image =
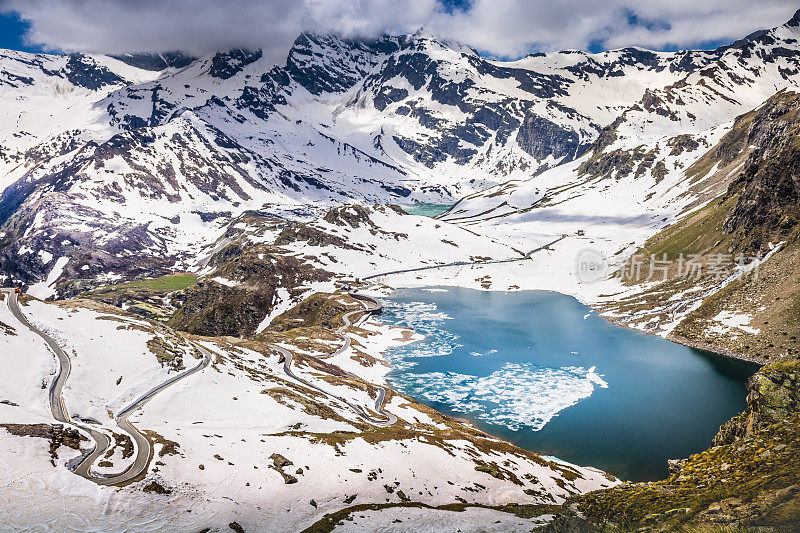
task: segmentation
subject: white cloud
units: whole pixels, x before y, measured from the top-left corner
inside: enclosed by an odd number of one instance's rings
[[[27,39],[32,43],[58,49],[108,53],[179,50],[198,55],[236,47],[263,48],[269,57],[280,62],[296,36],[304,30],[339,33],[351,37],[367,37],[387,33],[407,33],[424,26],[432,33],[467,44],[495,56],[516,57],[535,49],[588,48],[591,42],[602,42],[611,48],[636,45],[655,48],[670,46],[689,47],[706,42],[735,40],[757,29],[773,27],[789,20],[797,6],[789,0],[651,0],[646,2],[625,0],[471,0],[465,9],[446,12],[438,0],[173,0],[167,2],[159,0],[0,0],[0,10],[17,12],[32,25]],[[631,14],[639,20],[638,24],[630,24]]]
[[[436,0],[202,0],[60,0],[56,2],[45,0],[0,0],[0,10],[18,12],[31,26],[26,38],[29,43],[55,49],[108,53],[179,50],[198,55],[237,47],[262,49],[275,60],[282,61],[289,46],[302,31],[334,32],[353,37],[378,35],[382,33],[414,31],[436,11]]]
[[[532,49],[555,50],[572,48],[587,49],[592,41],[602,42],[609,48],[636,46],[663,48],[668,46],[691,47],[707,42],[722,41],[731,42],[759,29],[774,27],[787,21],[798,7],[795,3],[784,0],[655,0],[633,2],[629,0],[571,0],[567,1],[475,0],[468,12],[435,16],[431,25],[436,32],[499,56],[518,56]],[[636,15],[639,24],[631,25],[628,15]]]

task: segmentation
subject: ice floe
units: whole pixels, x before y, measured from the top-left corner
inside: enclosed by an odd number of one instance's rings
[[[432,402],[437,402],[445,405],[454,412],[468,413],[488,423],[503,425],[513,430],[529,428],[537,432],[561,411],[590,396],[596,388],[608,388],[607,384],[594,366],[588,369],[578,366],[553,368],[532,363],[515,363],[507,362],[498,370],[482,377],[454,372],[404,373],[392,379],[393,384],[405,393]]]

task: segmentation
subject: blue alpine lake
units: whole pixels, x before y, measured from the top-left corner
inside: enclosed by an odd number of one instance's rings
[[[630,481],[653,480],[667,476],[667,459],[682,458],[707,448],[720,425],[745,408],[745,380],[757,370],[757,366],[689,348],[635,330],[613,325],[570,296],[546,291],[503,292],[443,287],[422,289],[399,289],[386,299],[382,322],[415,328],[426,339],[388,350],[385,355],[394,368],[387,377],[394,388],[448,415],[471,420],[478,427],[526,449],[581,465],[595,466]]]
[[[451,203],[447,204],[429,203],[419,203],[415,204],[400,205],[408,213],[414,215],[418,215],[432,217],[442,214],[451,208],[453,204]]]

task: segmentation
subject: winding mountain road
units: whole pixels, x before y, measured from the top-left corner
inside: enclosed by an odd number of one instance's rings
[[[60,423],[74,427],[89,435],[94,442],[93,449],[70,461],[67,466],[76,474],[99,485],[108,486],[126,484],[145,474],[153,455],[153,447],[149,439],[130,422],[129,417],[159,393],[179,381],[206,368],[212,362],[213,353],[196,343],[191,343],[202,353],[202,359],[197,365],[174,376],[143,394],[115,415],[115,422],[119,428],[130,436],[135,445],[136,455],[132,463],[120,473],[100,474],[92,472],[92,466],[112,447],[112,439],[108,434],[86,423],[71,417],[63,397],[63,389],[72,370],[71,360],[55,339],[31,323],[20,308],[17,292],[9,289],[0,289],[8,295],[7,302],[10,311],[20,324],[41,338],[55,355],[58,363],[56,374],[49,387],[48,398],[53,418]],[[294,374],[291,368],[293,353],[281,347],[269,345],[284,356],[284,372],[290,377],[319,392],[343,402],[365,421],[381,427],[390,426],[397,422],[396,416],[384,410],[387,392],[385,388],[373,385],[377,391],[375,409],[385,420],[372,418],[363,407],[336,396]],[[382,310],[382,303],[366,296],[351,292],[349,296],[367,303],[366,308],[351,311],[343,315],[343,325],[335,330],[345,342],[332,354],[313,356],[320,359],[327,358],[340,354],[350,347],[352,339],[343,332],[353,324],[351,318],[356,315],[368,315]],[[352,373],[347,373],[351,378],[361,379]]]
[[[135,479],[145,472],[153,454],[152,444],[143,434],[130,423],[129,416],[144,405],[160,392],[177,382],[207,367],[210,363],[213,356],[211,352],[199,345],[193,344],[202,354],[202,360],[195,366],[173,377],[147,392],[116,414],[115,419],[118,426],[132,438],[136,445],[136,456],[133,462],[122,472],[115,474],[93,474],[90,467],[111,447],[111,438],[106,434],[84,423],[78,422],[71,418],[63,398],[62,392],[71,371],[71,360],[54,339],[29,322],[19,307],[18,296],[13,290],[3,289],[2,291],[9,295],[8,304],[11,313],[21,324],[44,340],[47,345],[56,356],[59,364],[55,377],[49,387],[48,395],[52,416],[59,422],[76,427],[89,434],[95,444],[90,452],[75,459],[68,465],[75,473],[88,480],[104,486],[124,484]]]
[[[533,254],[546,249],[569,236],[564,234],[554,240],[536,248],[531,250],[520,257],[515,257],[503,259],[494,259],[478,261],[460,261],[435,265],[431,265],[406,269],[402,269],[368,275],[362,278],[364,281],[381,277],[391,275],[437,269],[455,266],[479,266],[493,264],[508,263],[522,261],[530,259]]]
[[[374,419],[367,414],[361,406],[352,404],[341,398],[337,397],[310,383],[294,374],[291,369],[292,356],[291,352],[275,345],[270,345],[284,356],[284,371],[287,375],[311,388],[342,401],[355,411],[359,417],[373,424],[383,426],[390,426],[397,422],[396,416],[384,410],[386,392],[385,388],[373,385],[378,390],[375,406],[376,412],[388,419],[386,421]],[[520,257],[515,257],[504,259],[477,261],[463,261],[391,271],[365,276],[364,281],[388,275],[443,268],[453,266],[476,265],[482,265],[515,262],[530,259],[532,255],[553,245],[568,237],[565,233],[557,238],[528,252]],[[382,310],[382,304],[375,299],[350,291],[349,295],[353,298],[368,303],[367,307],[362,310],[357,310],[346,313],[343,317],[344,325],[336,329],[336,333],[342,337],[345,342],[334,353],[326,355],[313,355],[318,359],[326,359],[337,355],[348,349],[351,343],[350,337],[344,334],[344,330],[352,325],[350,317],[357,314],[372,314]],[[361,379],[352,373],[346,374],[354,379]]]
[[[375,407],[376,412],[387,419],[385,420],[376,419],[369,416],[362,406],[350,402],[308,382],[292,372],[291,365],[293,356],[291,352],[278,346],[270,345],[284,356],[284,372],[292,378],[328,396],[343,402],[355,412],[362,419],[372,424],[383,427],[391,426],[397,422],[396,416],[384,410],[386,395],[386,388],[374,385],[377,391]],[[352,298],[369,303],[366,308],[352,311],[343,315],[343,325],[336,329],[336,333],[344,339],[344,343],[332,354],[320,355],[312,355],[318,359],[326,359],[342,353],[350,347],[351,343],[350,337],[344,334],[344,330],[352,325],[351,317],[357,314],[367,315],[378,312],[382,309],[382,304],[378,301],[366,296],[351,292],[349,294]],[[350,378],[362,379],[351,373],[346,373]]]

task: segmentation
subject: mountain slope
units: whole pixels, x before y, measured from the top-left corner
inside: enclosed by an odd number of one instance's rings
[[[637,222],[613,246],[641,241],[668,220],[708,200],[728,185],[717,176],[691,177],[682,171],[726,132],[735,116],[754,107],[781,88],[799,87],[797,16],[787,24],[714,51],[653,52],[633,48],[594,54],[568,51],[533,55],[514,62],[491,61],[458,44],[443,42],[423,33],[364,41],[304,33],[296,40],[283,66],[269,66],[259,50],[231,50],[196,59],[169,56],[164,70],[153,71],[162,59],[30,55],[11,51],[0,58],[0,71],[6,72],[5,97],[18,99],[9,111],[18,115],[0,135],[4,163],[0,199],[0,231],[4,261],[0,273],[6,281],[28,286],[47,281],[47,296],[60,294],[59,277],[76,288],[193,268],[234,218],[251,209],[307,220],[337,204],[429,201],[440,202],[469,194],[447,217],[452,220],[473,222],[497,216],[521,228],[539,216],[523,214],[546,197],[559,210],[601,208],[586,220],[618,215]],[[530,247],[512,239],[508,242],[521,249]]]
[[[797,175],[800,93],[781,92],[768,100],[759,108],[738,118],[732,129],[696,163],[695,168],[715,168],[728,175],[729,188],[718,198],[652,237],[636,252],[646,264],[651,256],[670,261],[667,281],[662,282],[660,273],[653,280],[627,279],[635,293],[607,302],[604,306],[618,321],[656,333],[668,334],[680,342],[761,361],[798,357],[798,313],[798,240],[800,233],[797,210],[799,201]],[[699,271],[690,276],[678,272],[681,253],[686,258],[695,257]]]

